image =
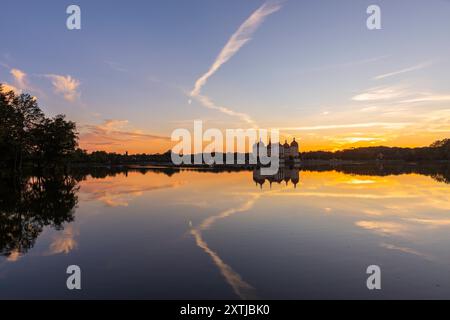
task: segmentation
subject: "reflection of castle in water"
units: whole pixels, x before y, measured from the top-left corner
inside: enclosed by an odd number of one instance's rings
[[[294,167],[288,168],[290,167],[283,167],[278,170],[277,174],[273,175],[261,175],[261,168],[254,169],[253,174],[253,179],[257,185],[260,185],[261,189],[267,179],[271,188],[272,183],[276,183],[280,184],[284,181],[287,186],[291,181],[294,185],[294,189],[299,182],[299,169]]]

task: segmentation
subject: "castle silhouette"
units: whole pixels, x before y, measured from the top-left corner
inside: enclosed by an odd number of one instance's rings
[[[298,164],[300,161],[300,156],[299,145],[294,138],[290,145],[286,139],[284,144],[278,143],[278,150],[279,160],[281,165],[287,164],[292,165]],[[275,154],[276,150],[276,144],[273,144],[269,139],[269,144],[266,146],[261,140],[253,146],[253,150],[254,154],[260,155],[260,149],[264,148],[265,153],[262,154],[267,154],[268,158]]]

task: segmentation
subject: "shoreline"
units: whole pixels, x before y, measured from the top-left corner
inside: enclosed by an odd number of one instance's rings
[[[199,165],[192,164],[178,165],[168,162],[143,162],[139,163],[121,163],[117,164],[99,163],[94,164],[90,163],[85,163],[69,164],[69,167],[73,168],[82,167],[80,168],[93,167],[125,167],[133,169],[157,168],[204,169],[251,169],[260,168],[261,165],[242,164],[244,165],[237,164],[231,165],[226,164],[214,165],[209,165],[205,164]],[[280,165],[280,168],[298,168],[312,166],[329,166],[352,165],[399,165],[414,166],[433,165],[440,164],[438,165],[446,164],[450,165],[450,160],[413,161],[395,160],[362,160],[358,161],[352,160],[304,160],[299,163],[292,165]]]

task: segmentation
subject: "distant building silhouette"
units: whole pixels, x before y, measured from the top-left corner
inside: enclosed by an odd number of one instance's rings
[[[271,187],[273,182],[274,183],[280,184],[284,181],[287,186],[291,181],[294,185],[294,189],[299,182],[299,168],[287,168],[285,167],[278,170],[277,174],[273,175],[261,175],[261,168],[254,169],[253,174],[253,178],[254,182],[262,188],[267,179]]]
[[[300,162],[300,153],[299,146],[298,142],[294,138],[290,145],[286,139],[284,144],[278,143],[278,151],[280,163],[281,165],[288,164],[293,165],[291,164],[296,164]],[[276,149],[276,145],[269,140],[269,145],[265,146],[264,142],[260,141],[253,146],[253,150],[254,154],[260,155],[259,149],[264,148],[268,157],[275,155]]]

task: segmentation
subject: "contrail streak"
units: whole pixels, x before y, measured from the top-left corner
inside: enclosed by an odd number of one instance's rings
[[[234,111],[225,107],[215,105],[209,98],[201,94],[201,90],[206,84],[209,78],[215,74],[221,67],[224,64],[234,56],[246,43],[250,41],[253,34],[269,15],[273,14],[281,8],[281,3],[278,1],[271,1],[265,3],[255,11],[251,15],[238,29],[231,37],[221,51],[207,72],[200,77],[196,82],[194,88],[190,93],[190,97],[194,98],[200,102],[204,106],[211,109],[215,109],[223,113],[241,118],[244,121],[250,124],[254,125],[254,122],[248,115]]]

